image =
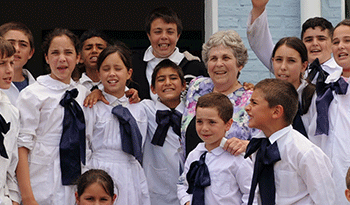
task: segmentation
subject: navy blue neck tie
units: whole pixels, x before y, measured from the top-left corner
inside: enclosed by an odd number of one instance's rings
[[[60,150],[60,163],[62,175],[62,185],[73,185],[81,174],[81,162],[85,165],[85,152],[86,148],[85,133],[85,123],[84,114],[80,106],[74,98],[76,98],[78,94],[78,89],[73,89],[69,91],[66,91],[63,98],[60,102],[60,105],[64,107],[64,111],[63,130],[59,146]]]
[[[187,193],[192,194],[193,194],[192,199],[192,205],[203,205],[205,204],[204,199],[204,191],[205,187],[210,186],[211,184],[210,176],[208,168],[206,164],[205,163],[205,159],[207,152],[206,150],[200,157],[200,159],[191,163],[190,168],[186,176],[189,186]]]
[[[271,145],[268,138],[252,138],[249,143],[246,150],[245,158],[249,156],[257,150],[256,160],[254,166],[254,172],[250,192],[249,198],[248,205],[252,205],[253,201],[256,187],[259,182],[259,187],[261,199],[263,205],[275,205],[275,191],[274,171],[273,166],[277,161],[281,160],[277,144],[277,142],[275,142]]]
[[[142,162],[142,148],[141,150],[142,142],[142,136],[136,121],[132,115],[129,110],[121,105],[116,105],[112,110],[112,114],[113,114],[118,118],[120,126],[120,130],[122,145],[122,150],[127,153],[133,155],[141,164]]]
[[[334,82],[327,84],[323,82],[317,82],[316,86],[316,90],[317,96],[316,101],[317,119],[316,121],[317,123],[315,135],[325,134],[328,135],[329,131],[329,121],[328,116],[329,106],[334,97],[332,91],[334,90],[336,94],[342,95],[346,94],[348,86],[348,83],[341,77],[335,82]]]
[[[319,74],[317,80],[317,82],[323,82],[325,81],[327,76],[328,76],[328,73],[323,70],[319,62],[319,59],[317,58],[309,65],[309,69],[310,71],[307,78],[311,83],[315,77],[318,72]]]
[[[173,130],[180,138],[180,130],[182,114],[174,109],[175,110],[169,111],[171,110],[158,110],[156,113],[156,121],[158,125],[154,135],[152,139],[151,143],[155,145],[163,146],[169,128],[171,125]]]
[[[299,102],[298,106],[298,110],[295,117],[294,117],[292,126],[293,126],[294,129],[298,131],[302,134],[307,138],[308,138],[308,136],[305,129],[304,125],[302,121],[301,114],[302,116],[301,106]]]
[[[5,134],[9,131],[10,127],[10,122],[6,123],[6,122],[2,115],[0,113],[0,155],[5,158],[8,159],[8,157],[5,146],[4,145],[4,138],[3,134]]]

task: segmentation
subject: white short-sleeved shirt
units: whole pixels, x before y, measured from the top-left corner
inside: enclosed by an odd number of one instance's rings
[[[253,166],[252,161],[248,158],[244,159],[242,155],[234,156],[224,150],[221,147],[217,147],[206,154],[205,162],[208,167],[209,173],[210,173],[211,185],[204,189],[204,196],[205,204],[212,205],[232,204],[236,205],[247,204],[248,202],[251,183],[253,172]],[[183,174],[180,176],[178,184],[178,196],[181,205],[189,201],[192,201],[192,196],[186,192],[188,188],[188,183],[185,175],[188,173],[191,163],[199,160],[201,156],[206,150],[204,142],[198,144],[196,148],[189,154],[187,160],[186,160]],[[254,204],[257,204],[256,199]]]
[[[271,144],[277,142],[281,160],[275,163],[274,170],[276,193],[276,204],[294,204],[298,205],[313,204],[335,204],[335,196],[334,192],[335,186],[332,176],[332,169],[333,167],[330,160],[322,150],[289,125],[286,127],[272,134],[269,138]],[[262,138],[266,137],[262,132],[253,138]],[[252,155],[255,162],[256,152]]]

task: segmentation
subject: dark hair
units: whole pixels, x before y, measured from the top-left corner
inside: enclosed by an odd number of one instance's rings
[[[342,25],[346,26],[350,26],[350,19],[345,19],[343,20],[337,24],[333,30],[334,33],[334,31],[335,29]],[[333,37],[333,33],[332,34]]]
[[[61,28],[56,28],[48,34],[46,36],[42,45],[42,49],[43,49],[45,55],[49,54],[48,53],[48,51],[52,41],[55,37],[62,36],[66,36],[71,40],[77,54],[79,54],[80,43],[79,39],[74,33],[67,29]]]
[[[15,53],[15,49],[10,42],[6,40],[2,37],[0,37],[0,55],[1,59],[10,57],[14,55]]]
[[[77,182],[77,189],[78,197],[80,197],[84,192],[87,187],[96,182],[101,185],[107,194],[113,198],[114,196],[114,183],[111,177],[108,173],[103,170],[99,169],[90,169],[80,176]]]
[[[27,26],[20,22],[9,22],[0,26],[0,36],[1,36],[5,35],[8,31],[13,30],[15,30],[23,32],[25,36],[27,36],[28,39],[30,44],[31,49],[34,49],[34,39],[33,35],[31,31]]]
[[[347,172],[346,179],[347,190],[348,189],[350,189],[350,166]]]
[[[181,67],[179,66],[175,63],[168,59],[165,59],[156,65],[156,66],[152,74],[151,84],[154,88],[155,87],[155,83],[157,75],[160,70],[164,68],[169,68],[169,67],[175,70],[179,76],[180,79],[182,84],[186,83],[184,76],[184,74]]]
[[[177,13],[170,8],[168,7],[159,7],[150,12],[146,19],[145,28],[147,33],[150,34],[151,26],[152,22],[156,19],[159,18],[163,19],[166,23],[175,23],[177,26],[177,33],[179,36],[182,32],[183,28],[182,23]]]
[[[212,92],[204,95],[198,98],[198,101],[196,105],[196,111],[198,107],[203,108],[213,108],[217,109],[219,117],[226,123],[232,118],[233,112],[233,105],[229,98],[225,95],[221,93],[216,93]]]
[[[264,95],[264,99],[268,102],[270,108],[274,107],[275,106],[280,105],[283,107],[284,111],[284,118],[286,123],[288,124],[292,124],[294,118],[297,112],[298,106],[298,94],[296,90],[292,84],[286,81],[278,79],[264,79],[256,84],[254,88],[254,90],[258,90],[257,89],[261,90]]]
[[[107,44],[108,45],[112,44],[111,43],[109,38],[106,34],[101,31],[95,29],[91,29],[86,31],[80,36],[81,48],[80,46],[80,51],[82,50],[84,42],[89,39],[94,37],[98,37],[104,40]]]
[[[332,23],[325,19],[326,18],[320,17],[313,17],[315,18],[310,18],[303,23],[302,28],[301,35],[301,39],[303,39],[304,34],[306,31],[306,30],[310,28],[315,29],[315,27],[320,27],[322,31],[326,29],[327,29],[330,36],[332,36],[333,31],[333,27]]]

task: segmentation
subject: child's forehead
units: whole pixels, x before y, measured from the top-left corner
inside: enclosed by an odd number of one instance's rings
[[[178,75],[178,73],[176,69],[172,67],[164,67],[160,68],[157,74],[157,76],[162,75],[164,75],[164,73],[169,73]]]

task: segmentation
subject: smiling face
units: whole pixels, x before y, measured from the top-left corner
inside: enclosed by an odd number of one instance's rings
[[[14,60],[14,56],[10,56],[12,57],[8,57],[0,59],[0,88],[3,89],[9,89],[11,85],[12,79],[14,75],[14,66],[15,62]]]
[[[16,30],[10,30],[4,34],[3,37],[13,45],[16,51],[16,52],[14,56],[15,63],[14,67],[17,71],[17,69],[22,69],[23,67],[27,62],[32,57],[34,53],[34,49],[31,48],[29,39],[28,38],[22,31]]]
[[[115,194],[112,198],[110,195],[108,195],[104,189],[99,183],[96,182],[86,187],[82,195],[81,196],[77,196],[77,192],[75,195],[76,195],[76,199],[77,205],[97,205],[95,204],[102,205],[112,205],[114,202],[116,198],[116,196]]]
[[[284,44],[278,48],[275,53],[275,55],[272,59],[274,70],[275,77],[278,79],[285,80],[293,84],[296,89],[298,88],[301,83],[301,73],[303,73],[307,67],[308,65],[307,60],[306,62],[302,62],[300,54],[294,49],[287,46],[287,45]]]
[[[237,86],[240,86],[237,77],[239,72],[242,70],[243,66],[238,66],[237,61],[231,49],[221,45],[210,49],[209,54],[207,66],[208,66],[208,73],[214,84],[214,89],[219,88],[223,91],[222,93],[226,94],[231,93],[236,90]]]
[[[73,43],[69,37],[65,35],[57,36],[53,38],[49,47],[47,55],[45,57],[47,64],[49,64],[51,72],[50,76],[54,79],[58,80],[64,83],[68,84],[70,83],[71,75],[76,65],[79,61],[80,57],[76,51]]]
[[[122,97],[124,94],[126,83],[131,77],[132,73],[132,69],[127,69],[118,53],[118,51],[107,56],[102,63],[99,70],[99,76],[104,87],[104,91],[109,94],[110,94],[118,98]]]
[[[155,87],[151,86],[151,89],[153,93],[158,95],[160,99],[160,101],[168,107],[171,108],[176,108],[176,107],[180,102],[180,98],[181,92],[185,90],[186,86],[186,82],[182,83],[178,73],[177,73],[175,69],[169,67],[167,68],[163,68],[158,71],[155,81]]]
[[[84,41],[83,43],[80,62],[84,64],[86,69],[97,69],[97,59],[99,55],[107,46],[107,42],[101,38],[99,37],[93,37]]]
[[[345,25],[340,25],[334,30],[332,44],[333,55],[335,60],[339,66],[343,67],[343,71],[345,71],[350,68],[350,27]]]
[[[305,32],[302,40],[306,47],[308,51],[308,60],[310,63],[314,61],[317,57],[319,60],[320,64],[322,64],[330,59],[331,57],[332,50],[331,49],[331,36],[330,38],[329,30],[326,29],[322,30],[321,27],[315,27],[314,29],[312,28],[308,28]]]
[[[177,25],[174,23],[167,23],[161,18],[156,18],[151,24],[150,34],[147,34],[150,42],[153,49],[153,55],[158,58],[167,58],[174,52],[177,42],[178,41],[180,36],[178,33],[177,29]]]
[[[232,124],[233,120],[231,119],[226,123],[220,118],[218,110],[216,108],[208,107],[198,107],[196,110],[196,130],[199,136],[205,143],[205,147],[206,147],[208,151],[210,151],[214,149],[220,145],[221,139],[225,136],[226,130],[227,132],[230,128]]]

